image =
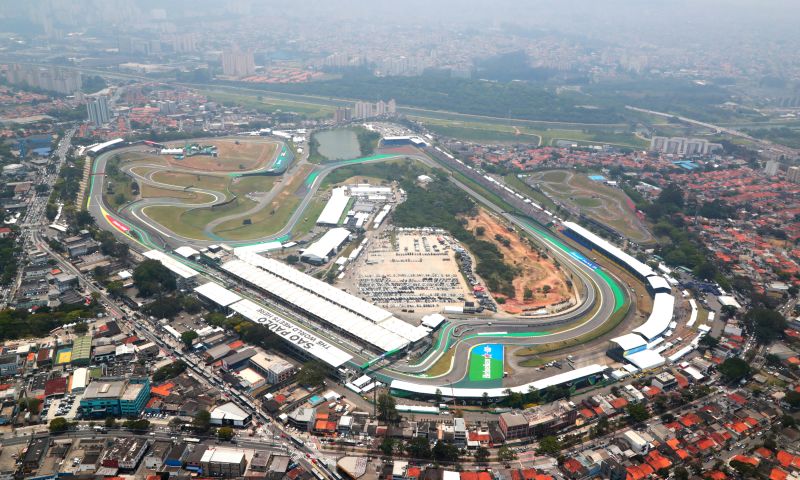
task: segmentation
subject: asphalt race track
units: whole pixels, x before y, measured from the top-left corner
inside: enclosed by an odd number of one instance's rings
[[[568,340],[585,335],[602,326],[613,314],[626,306],[626,297],[621,282],[600,267],[586,264],[572,247],[564,243],[550,231],[538,224],[503,210],[466,185],[451,177],[452,181],[472,197],[532,236],[572,275],[572,280],[584,294],[577,306],[567,311],[534,319],[527,318],[488,322],[485,318],[452,318],[441,327],[439,338],[419,361],[409,363],[403,358],[393,358],[375,363],[371,370],[384,380],[399,379],[430,385],[452,385],[468,377],[469,352],[477,345],[492,343],[517,346],[543,345]],[[199,247],[220,243],[219,239],[198,240],[181,237],[149,219],[141,210],[154,205],[167,205],[200,207],[209,206],[221,200],[221,192],[192,188],[188,190],[211,196],[208,201],[193,204],[177,199],[158,198],[141,200],[125,207],[119,214],[104,204],[103,195],[104,171],[108,159],[119,152],[142,150],[139,146],[104,152],[95,159],[89,184],[88,208],[100,227],[112,231],[117,237],[139,249],[159,249],[168,252],[177,247],[188,244]],[[286,241],[327,174],[340,167],[357,163],[378,162],[401,158],[412,158],[432,166],[443,167],[422,153],[381,155],[318,165],[306,180],[306,193],[286,224],[277,233],[254,240],[224,242],[234,247],[278,240]],[[450,368],[445,374],[431,378],[424,374],[450,349],[454,349]],[[136,174],[138,166],[124,171],[142,183],[165,189],[185,189],[152,180],[153,172],[143,175]],[[366,364],[374,359],[345,348],[354,357],[354,361]],[[301,159],[294,163],[284,175],[292,175],[305,160]]]

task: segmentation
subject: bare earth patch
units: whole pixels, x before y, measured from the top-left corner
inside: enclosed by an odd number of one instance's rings
[[[513,282],[515,293],[514,298],[506,298],[506,303],[497,305],[502,311],[512,314],[518,314],[567,301],[573,298],[572,290],[567,286],[567,280],[563,271],[557,268],[551,258],[544,258],[528,244],[527,239],[523,240],[514,232],[509,231],[499,220],[481,208],[476,216],[468,219],[468,229],[474,233],[478,226],[485,228],[485,233],[477,238],[496,244],[504,256],[505,262],[519,269],[519,273]],[[497,240],[496,236],[504,238],[508,241],[508,246],[504,245],[502,240]],[[526,288],[532,293],[532,297],[525,299]],[[496,299],[504,296],[496,292],[491,292]]]

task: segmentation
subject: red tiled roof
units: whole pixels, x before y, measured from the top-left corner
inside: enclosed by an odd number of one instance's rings
[[[408,478],[419,478],[419,477],[421,473],[421,469],[417,467],[413,466],[409,466],[407,470],[406,475]]]
[[[728,395],[729,399],[741,405],[747,404],[747,400],[741,395],[736,393],[732,393]],[[730,338],[736,340],[736,339],[731,336],[727,338]]]
[[[717,470],[706,473],[704,476],[709,479],[716,480],[723,480],[727,479],[727,476],[722,472]]]
[[[477,472],[463,471],[461,472],[460,473],[460,479],[463,480],[478,480],[478,476]]]
[[[763,458],[770,458],[773,456],[773,452],[770,450],[764,447],[759,447],[753,452],[756,454],[762,457]]]
[[[622,397],[618,397],[613,400],[609,403],[616,409],[620,409],[625,408],[628,404],[628,400]]]
[[[777,452],[776,458],[780,464],[784,467],[788,467],[794,462],[795,456],[783,450]]]
[[[562,467],[567,471],[573,473],[578,473],[583,468],[580,462],[573,458],[569,458],[564,461]]]
[[[773,468],[770,474],[769,479],[772,480],[784,480],[788,477],[788,473],[785,471],[781,469],[776,467],[777,468]]]
[[[663,469],[669,468],[672,466],[672,462],[668,459],[662,455],[657,450],[653,450],[645,457],[645,461],[653,467],[653,469],[657,471]]]
[[[695,445],[698,449],[702,450],[706,450],[710,448],[712,448],[717,445],[716,444],[713,440],[707,437],[698,441]]]

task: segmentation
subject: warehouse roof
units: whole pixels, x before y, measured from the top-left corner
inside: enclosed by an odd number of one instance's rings
[[[245,411],[232,402],[229,402],[216,407],[210,412],[211,419],[222,420],[237,421],[242,422],[246,421],[249,416]]]
[[[348,239],[351,233],[350,231],[344,228],[333,228],[327,232],[318,240],[305,249],[302,254],[302,257],[316,259],[327,259],[331,252],[337,249],[344,242]]]
[[[656,273],[651,268],[604,239],[583,227],[573,222],[566,221],[562,224],[572,231],[590,242],[606,252],[616,260],[626,265],[643,279]]]
[[[316,223],[320,225],[337,225],[343,214],[350,200],[350,198],[347,193],[347,187],[340,187],[332,189],[331,196],[318,218]]]
[[[666,293],[657,293],[654,297],[652,312],[647,321],[642,325],[632,331],[641,335],[650,342],[665,332],[668,328],[673,316],[674,302],[674,297]]]
[[[338,367],[352,359],[352,356],[341,350],[315,334],[271,312],[249,300],[245,299],[232,305],[231,309],[242,315],[246,318],[257,323],[268,326],[273,331],[282,339],[292,344],[318,359],[334,367]]]
[[[143,253],[146,258],[159,261],[164,266],[175,274],[184,279],[188,279],[196,276],[198,272],[178,261],[172,257],[158,250],[151,250]]]
[[[194,291],[206,298],[223,307],[226,307],[238,301],[243,297],[213,282],[209,282],[195,288]]]

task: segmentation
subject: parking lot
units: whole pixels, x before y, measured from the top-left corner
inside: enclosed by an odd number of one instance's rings
[[[359,260],[350,279],[358,295],[382,307],[398,313],[411,313],[419,316],[440,311],[446,305],[461,306],[466,301],[476,301],[471,288],[464,280],[455,257],[454,241],[448,234],[426,230],[385,230],[373,238],[366,252]]]

